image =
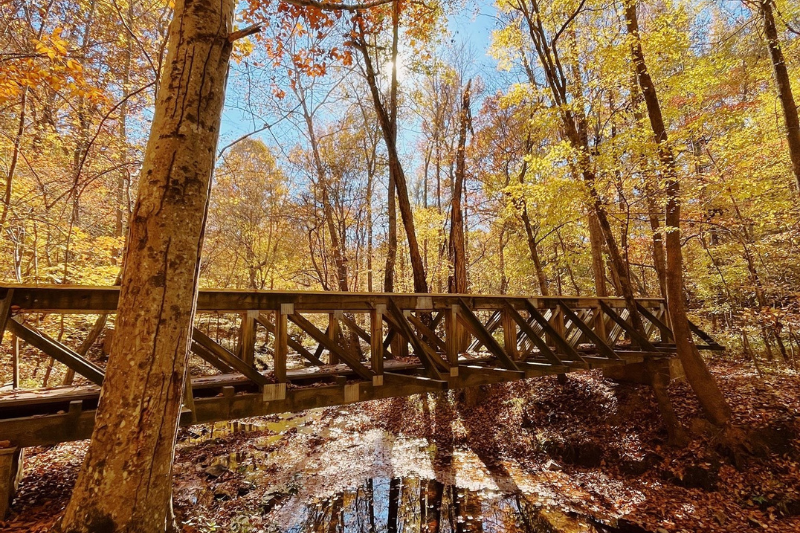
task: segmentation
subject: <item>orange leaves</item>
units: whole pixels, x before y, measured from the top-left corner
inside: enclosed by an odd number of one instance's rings
[[[0,64],[0,102],[17,99],[25,87],[35,88],[48,85],[53,91],[67,91],[73,96],[78,96],[97,102],[105,101],[101,91],[89,85],[84,76],[82,63],[69,55],[69,43],[61,37],[63,29],[57,26],[48,36],[33,41],[34,54],[19,54]]]

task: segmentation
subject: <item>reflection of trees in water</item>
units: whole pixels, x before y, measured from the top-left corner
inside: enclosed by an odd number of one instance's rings
[[[538,508],[519,495],[510,496],[498,499],[488,498],[482,493],[443,484],[435,479],[429,480],[414,478],[394,478],[390,479],[370,479],[357,489],[344,492],[306,508],[305,520],[291,530],[295,533],[307,532],[322,533],[547,533],[552,531],[541,519]]]

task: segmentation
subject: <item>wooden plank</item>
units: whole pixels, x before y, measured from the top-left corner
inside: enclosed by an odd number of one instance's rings
[[[662,342],[669,342],[675,338],[669,326],[643,306],[637,302],[637,306],[641,314],[658,328],[660,332]]]
[[[287,315],[289,319],[327,349],[330,353],[334,354],[358,374],[362,379],[372,380],[373,372],[367,368],[354,356],[342,348],[327,335],[322,332],[303,316],[298,313]]]
[[[396,384],[409,384],[426,387],[433,391],[446,390],[448,387],[448,382],[440,379],[434,379],[427,377],[402,374],[391,372],[386,372],[384,375],[385,385]]]
[[[372,370],[377,374],[373,378],[373,384],[378,386],[383,384],[384,366],[383,322],[382,316],[385,311],[384,305],[379,305],[370,312],[370,324],[371,334],[367,340],[370,344],[370,355]]]
[[[196,423],[196,412],[194,404],[194,394],[192,384],[192,378],[188,367],[186,367],[183,396],[183,407],[187,409],[190,413],[189,417],[193,423]]]
[[[226,364],[218,357],[197,342],[193,340],[191,344],[191,351],[202,359],[216,368],[224,374],[232,373],[236,371]]]
[[[345,293],[318,291],[268,291],[203,289],[198,294],[197,308],[198,312],[213,311],[237,313],[250,310],[275,311],[284,303],[293,303],[298,312],[330,312],[336,310],[367,313],[375,304],[386,303],[391,296],[401,308],[416,309],[419,297],[430,298],[434,311],[445,310],[450,306],[458,303],[459,295],[443,294],[418,294]],[[11,306],[18,306],[22,311],[79,312],[98,314],[105,312],[114,313],[118,307],[119,287],[101,287],[50,285],[22,285],[6,284],[0,286],[0,298],[4,298],[9,290],[15,290]],[[477,309],[500,309],[510,297],[518,308],[525,298],[505,295],[471,295],[470,299]],[[600,299],[593,297],[569,297],[569,305],[574,308],[594,307]],[[552,308],[559,297],[536,297],[542,308]],[[664,301],[659,298],[638,298],[643,305],[653,307]],[[612,307],[624,307],[624,301],[619,298],[602,298]]]
[[[540,352],[551,364],[558,365],[562,365],[563,364],[560,358],[556,354],[547,344],[533,329],[523,317],[510,305],[508,305],[506,311],[518,325],[520,329],[534,345],[538,348]]]
[[[562,337],[553,329],[548,321],[538,310],[531,301],[526,301],[526,309],[533,319],[538,322],[545,332],[545,333],[550,335],[554,342],[557,349],[560,349],[570,360],[577,361],[583,361],[582,356]]]
[[[273,364],[273,371],[275,376],[275,380],[279,383],[283,383],[287,382],[287,367],[288,345],[288,314],[282,309],[276,313],[276,320],[274,341]],[[293,311],[293,309],[286,309],[286,311]],[[292,304],[282,304],[290,306]]]
[[[247,364],[225,348],[218,344],[195,326],[192,337],[195,342],[205,348],[224,363],[242,374],[254,383],[261,387],[272,382],[258,372],[251,366]]]
[[[714,350],[724,350],[725,348],[719,344],[708,334],[691,321],[687,319],[689,326],[690,330],[709,345],[715,347],[707,349]]]
[[[513,359],[504,350],[494,338],[491,333],[486,330],[481,322],[472,312],[467,306],[464,300],[460,299],[459,317],[472,334],[481,341],[492,354],[496,356],[504,368],[515,370],[519,370]]]
[[[300,343],[295,340],[290,336],[287,335],[287,345],[290,347],[314,365],[319,366],[324,366],[323,362],[308,350]],[[257,317],[256,321],[264,327],[271,334],[275,335],[276,330],[275,326],[266,315],[262,313]]]
[[[440,339],[433,330],[432,330],[426,325],[415,315],[411,314],[407,318],[418,330],[422,334],[423,338],[434,345],[433,348],[445,352],[446,350],[446,343]]]
[[[388,313],[383,317],[412,345],[415,353],[425,368],[429,377],[439,377],[439,370],[449,373],[449,366],[425,343],[418,338],[412,329],[401,310],[395,302],[393,298],[389,298],[387,307]]]
[[[514,370],[486,367],[475,365],[462,365],[457,379],[452,379],[450,383],[460,388],[463,387],[469,387],[482,384],[493,383],[498,383],[518,380],[526,378],[524,370]]]
[[[12,333],[26,342],[74,370],[79,374],[87,378],[94,383],[101,385],[104,379],[104,371],[78,354],[62,344],[55,340],[50,338],[43,334],[27,327],[18,322],[15,318],[11,318],[7,323],[7,329]]]
[[[328,313],[328,322],[329,324],[326,332],[330,340],[338,346],[339,336],[339,323],[335,313]],[[338,357],[336,353],[329,350],[329,364],[337,364],[340,362]]]
[[[609,343],[608,332],[607,334],[605,316],[598,304],[597,306],[592,306],[593,318],[592,316],[593,326],[593,330],[606,344],[613,345],[613,343]]]
[[[502,319],[500,309],[495,310],[488,320],[484,327],[490,334],[493,334],[494,332],[501,324]],[[478,352],[483,345],[483,343],[480,338],[475,338],[473,342],[468,346],[466,351],[473,352]]]
[[[658,351],[655,347],[642,333],[638,331],[628,322],[616,313],[609,305],[602,301],[599,301],[599,304],[606,315],[607,315],[623,329],[640,348],[645,351]]]
[[[255,320],[258,315],[258,311],[251,310],[242,314],[241,318],[240,339],[238,351],[241,359],[248,365],[253,366],[255,354]]]
[[[595,333],[593,329],[586,324],[577,314],[564,303],[562,301],[561,306],[562,312],[566,315],[577,328],[581,330],[586,337],[593,343],[600,354],[609,359],[616,360],[621,359],[608,344]]]
[[[504,346],[507,353],[515,360],[519,360],[519,352],[517,342],[517,332],[516,323],[508,311],[506,309],[502,310]]]
[[[459,306],[452,306],[444,312],[445,318],[445,331],[446,356],[451,368],[451,376],[453,367],[457,368],[459,363],[460,331],[459,323],[457,315]]]
[[[366,342],[371,344],[371,336],[352,319],[343,313],[338,319],[343,323],[350,329],[356,333],[356,335]]]

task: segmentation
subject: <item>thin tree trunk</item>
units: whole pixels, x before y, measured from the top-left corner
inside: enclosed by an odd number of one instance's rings
[[[666,241],[667,281],[668,304],[677,350],[690,384],[697,395],[704,412],[711,422],[717,425],[726,425],[732,416],[730,408],[693,342],[683,299],[683,266],[681,246],[680,219],[680,186],[677,176],[673,155],[668,143],[668,136],[664,123],[656,90],[648,71],[640,42],[635,0],[628,0],[625,5],[625,14],[628,33],[633,40],[631,48],[637,74],[637,78],[643,94],[655,140],[658,145],[658,153],[665,171],[667,204],[666,209],[666,226],[672,231],[667,231]]]
[[[449,247],[450,261],[453,267],[453,273],[448,282],[449,293],[467,293],[468,289],[466,257],[466,249],[464,231],[464,223],[462,207],[462,199],[466,169],[465,154],[467,130],[470,117],[470,100],[471,80],[466,83],[462,97],[462,106],[460,116],[458,143],[457,147],[454,191],[451,203],[451,213]]]
[[[778,34],[773,12],[774,0],[760,0],[759,9],[764,25],[764,30],[767,40],[767,45],[771,60],[779,99],[782,107],[787,141],[793,173],[798,185],[798,192],[800,192],[800,121],[797,108],[792,91],[791,82],[783,52],[778,38]]]
[[[609,295],[606,283],[605,272],[605,267],[603,255],[603,237],[595,214],[591,211],[588,216],[588,221],[593,277],[594,275],[596,294],[599,297],[606,297]]]
[[[392,87],[390,91],[390,114],[383,103],[377,84],[377,76],[366,43],[362,38],[365,33],[362,20],[358,15],[356,19],[360,36],[355,43],[357,48],[361,51],[365,65],[366,77],[386,146],[389,163],[390,179],[390,186],[389,190],[390,204],[395,190],[397,195],[397,201],[407,238],[415,292],[420,293],[427,293],[428,289],[424,267],[416,234],[412,208],[405,175],[397,152],[396,139],[397,132],[396,127],[396,50],[393,50],[394,64],[392,71]],[[396,33],[398,24],[397,17],[397,5],[395,1],[393,20]],[[387,279],[389,265],[387,260]],[[393,177],[394,187],[391,186]]]
[[[26,116],[27,98],[29,88],[26,86],[23,90],[20,99],[20,112],[17,130],[14,141],[11,157],[9,164],[3,200],[3,206],[2,215],[0,215],[0,232],[4,229],[11,203],[13,184],[15,173],[20,151],[20,147],[23,136]]]
[[[56,530],[73,533],[153,532],[166,531],[171,499],[173,454],[187,366],[189,333],[195,308],[199,262],[231,48],[229,37],[234,17],[234,1],[177,0],[169,32],[166,61],[143,165],[138,197],[131,222],[117,312],[116,327],[108,366],[90,445],[66,512]]]

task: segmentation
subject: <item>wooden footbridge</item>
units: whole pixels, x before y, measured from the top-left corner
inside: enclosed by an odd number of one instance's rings
[[[204,290],[199,293],[191,346],[190,370],[180,422],[183,426],[496,383],[533,377],[673,358],[676,350],[663,299],[638,299],[636,309],[627,309],[623,300],[614,298],[534,297],[458,295]],[[22,448],[90,438],[104,374],[103,361],[85,355],[101,334],[105,321],[96,318],[115,314],[119,287],[47,286],[0,286],[0,333],[3,345],[2,375],[12,382],[0,388],[0,513],[4,512]],[[28,357],[42,358],[42,353],[67,367],[67,384],[48,388],[20,388],[21,361]],[[83,341],[61,342],[43,329],[83,313],[83,325],[95,323]],[[721,349],[711,338],[692,324],[702,349]],[[640,313],[646,332],[637,332],[628,321],[632,312]],[[103,336],[113,334],[109,321]]]
[[[185,425],[219,421],[493,383],[673,357],[675,349],[664,302],[659,299],[639,299],[635,310],[628,309],[620,298],[592,298],[314,292],[267,292],[204,290],[199,293],[192,343],[191,370],[180,424]],[[113,314],[117,308],[118,288],[70,286],[0,286],[0,324],[7,355],[5,375],[12,377],[12,386],[0,390],[0,439],[20,448],[89,438],[104,376],[103,363],[86,359],[86,349],[71,348],[34,326],[44,314]],[[20,358],[33,351],[20,349],[21,342],[37,349],[82,377],[78,384],[36,389],[19,389]],[[630,312],[638,312],[645,322],[645,334],[637,332],[629,322]],[[703,348],[719,348],[710,337],[694,327]],[[220,339],[220,316],[226,326]]]

